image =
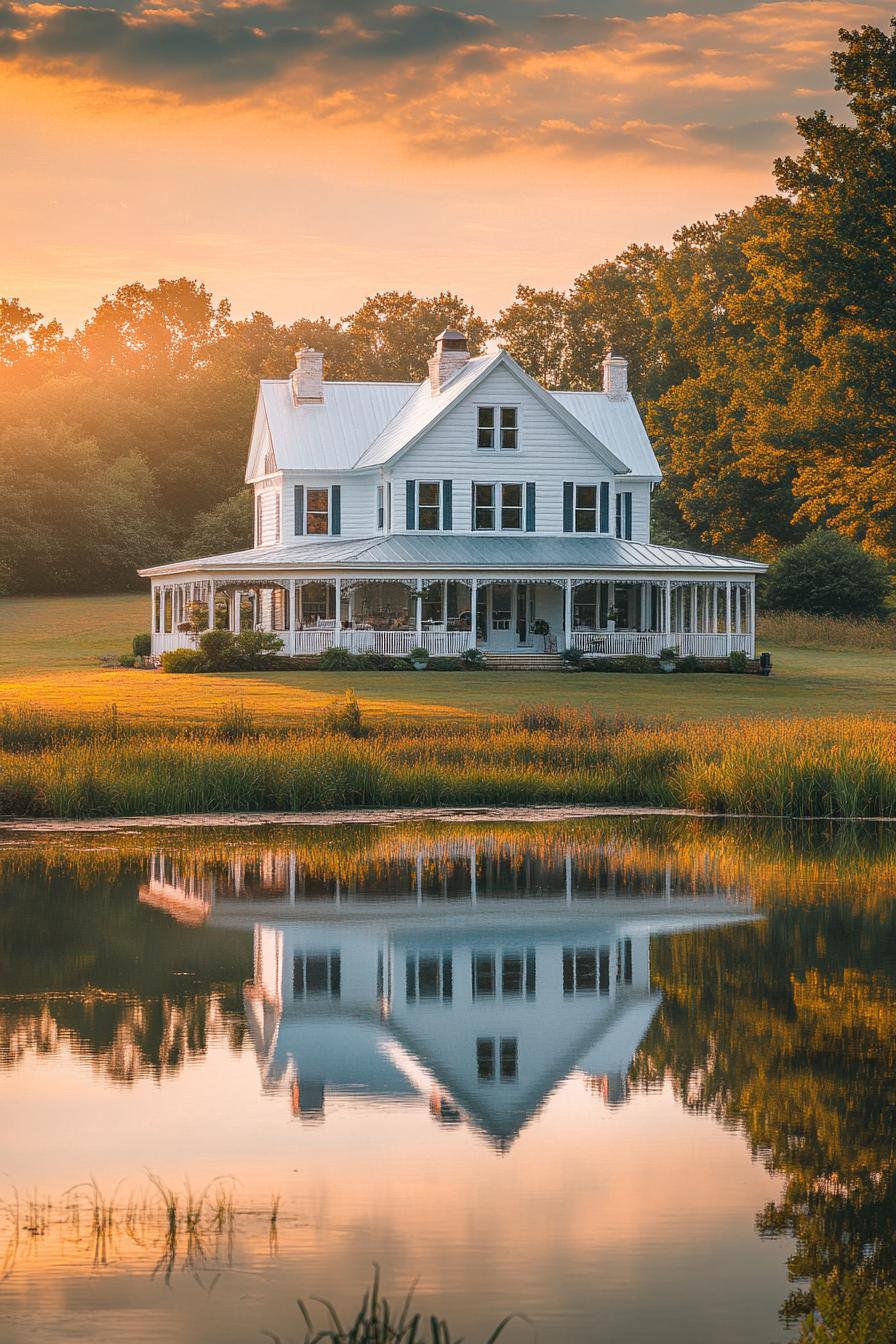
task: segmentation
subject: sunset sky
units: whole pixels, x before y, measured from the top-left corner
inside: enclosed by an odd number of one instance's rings
[[[772,185],[771,159],[794,145],[793,117],[821,106],[842,112],[827,65],[840,27],[888,23],[890,10],[878,5],[807,0],[691,0],[685,13],[645,0],[572,0],[569,11],[554,11],[549,0],[471,0],[470,8],[354,0],[118,0],[88,4],[0,0],[0,160],[0,295],[13,296],[72,327],[121,282],[187,274],[231,299],[237,316],[260,307],[280,320],[321,313],[338,318],[376,289],[409,288],[423,294],[451,287],[490,316],[512,299],[517,282],[564,288],[583,270],[633,241],[668,241],[676,225],[744,204]]]

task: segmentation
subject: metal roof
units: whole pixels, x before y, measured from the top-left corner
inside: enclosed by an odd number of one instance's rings
[[[558,405],[563,419],[613,470],[660,480],[661,472],[632,396],[612,398],[601,392],[547,392],[532,381],[504,351],[471,359],[438,395],[433,397],[428,379],[420,383],[324,382],[322,403],[294,405],[288,379],[260,381],[260,409],[269,428],[278,469],[327,472],[378,467],[390,462],[500,363],[513,370],[546,405]]]
[[[323,404],[294,405],[288,380],[261,380],[260,398],[270,431],[278,468],[282,470],[349,471],[418,389],[415,383],[324,382]]]
[[[459,571],[493,570],[562,572],[599,570],[668,573],[701,571],[714,575],[763,573],[767,566],[754,561],[603,537],[542,536],[532,534],[509,537],[407,533],[389,536],[305,542],[225,554],[144,569],[140,574],[155,577],[236,570],[263,573],[286,570],[412,570],[418,567]]]
[[[479,384],[494,369],[504,367],[526,386],[535,397],[547,406],[559,407],[559,417],[569,429],[615,473],[630,472],[627,460],[615,451],[615,446],[597,434],[560,401],[529,377],[514,359],[504,351],[470,359],[435,397],[432,392],[429,380],[425,380],[406,404],[355,464],[360,467],[384,465],[411,446],[425,431]],[[656,466],[657,480],[661,474]]]

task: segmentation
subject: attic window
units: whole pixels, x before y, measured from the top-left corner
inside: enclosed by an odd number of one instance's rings
[[[490,406],[479,406],[477,412],[477,448],[482,451],[514,452],[518,447],[518,407],[509,406],[496,407]]]
[[[264,474],[269,475],[276,473],[277,469],[276,459],[272,448],[268,448],[264,461]]]

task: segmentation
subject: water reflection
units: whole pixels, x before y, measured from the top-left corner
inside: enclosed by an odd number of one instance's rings
[[[662,1283],[657,1300],[678,1302],[678,1342],[772,1339],[790,1273],[789,1316],[810,1308],[814,1283],[832,1292],[892,1291],[896,1272],[896,991],[896,840],[888,829],[781,832],[680,822],[602,822],[531,828],[461,824],[143,836],[0,849],[0,1084],[10,1097],[6,1169],[19,1184],[52,1193],[99,1170],[109,1182],[156,1164],[197,1184],[227,1172],[245,1181],[256,1211],[285,1194],[281,1257],[306,1267],[305,1291],[328,1293],[365,1277],[371,1257],[382,1254],[402,1283],[423,1271],[436,1309],[475,1336],[511,1307],[536,1313],[544,1340],[584,1338],[597,1317],[624,1344],[646,1344],[658,1333],[637,1285]],[[257,1316],[230,1323],[221,1307],[214,1335],[188,1310],[172,1337],[221,1344],[278,1322]],[[257,1248],[237,1234],[236,1271],[250,1262],[273,1292],[270,1240],[258,1213]],[[717,1327],[732,1301],[743,1325]]]
[[[609,1106],[623,1103],[629,1094],[628,1071],[662,998],[650,984],[650,939],[755,918],[745,903],[713,893],[698,899],[673,894],[671,864],[660,874],[641,873],[639,882],[624,881],[611,854],[583,854],[562,846],[546,856],[470,841],[443,845],[435,852],[411,844],[346,876],[304,864],[301,852],[275,849],[212,866],[157,850],[151,855],[139,898],[185,922],[253,931],[253,976],[244,991],[246,1019],[265,1090],[286,1093],[294,1114],[307,1121],[324,1119],[327,1097],[342,1093],[392,1099],[423,1094],[440,1124],[470,1123],[502,1150],[509,1146],[561,1081],[577,1069]]]

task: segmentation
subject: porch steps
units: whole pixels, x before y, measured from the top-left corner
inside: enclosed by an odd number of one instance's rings
[[[561,657],[557,654],[551,653],[518,653],[506,654],[489,652],[485,654],[485,662],[487,667],[494,670],[529,671],[561,671],[563,666]]]

